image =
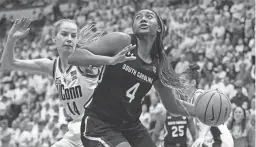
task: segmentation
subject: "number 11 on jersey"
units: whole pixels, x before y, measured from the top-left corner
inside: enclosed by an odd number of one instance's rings
[[[140,83],[136,83],[135,85],[130,88],[126,91],[126,95],[129,99],[130,104],[135,97],[135,95],[140,85]]]

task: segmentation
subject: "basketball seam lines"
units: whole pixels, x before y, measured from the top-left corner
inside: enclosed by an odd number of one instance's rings
[[[228,101],[231,108],[231,104],[230,100],[224,93],[220,92],[218,93],[222,93],[220,94],[224,95],[224,96]]]
[[[221,93],[223,95],[224,95],[224,96],[227,100],[229,104],[230,109],[232,107],[230,101],[228,97],[226,97],[225,94]],[[226,118],[228,116],[229,117],[227,114]],[[224,119],[225,119],[225,118],[224,117]]]
[[[197,99],[195,106],[198,104],[200,98],[210,92],[212,91],[208,91],[202,95],[200,95]]]
[[[206,108],[204,117],[204,121],[206,124],[206,115],[209,104],[211,101],[211,100],[215,93],[214,92],[210,98],[210,100],[209,100],[207,105]]]
[[[222,101],[220,93],[218,93],[220,97],[220,110],[218,118],[216,122],[215,121],[215,126],[219,120],[221,114],[222,108]]]

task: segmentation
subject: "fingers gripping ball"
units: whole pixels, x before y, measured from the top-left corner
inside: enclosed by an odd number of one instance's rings
[[[203,93],[196,99],[195,104],[195,109],[198,119],[203,123],[210,126],[217,126],[226,122],[230,115],[231,111],[231,103],[228,97],[222,93],[218,91],[214,90],[210,90],[212,91],[206,91]]]

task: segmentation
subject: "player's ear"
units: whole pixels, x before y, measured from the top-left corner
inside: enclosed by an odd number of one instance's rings
[[[157,32],[161,32],[161,27],[159,26],[157,30]]]

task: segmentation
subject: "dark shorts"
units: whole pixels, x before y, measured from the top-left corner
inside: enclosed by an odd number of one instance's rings
[[[110,123],[94,118],[90,116],[84,116],[82,121],[81,128],[81,139],[84,146],[85,147],[114,147],[123,142],[127,142],[133,147],[156,147],[151,138],[151,137],[144,126],[140,123],[135,124],[131,125],[127,125],[120,127],[118,127]]]

